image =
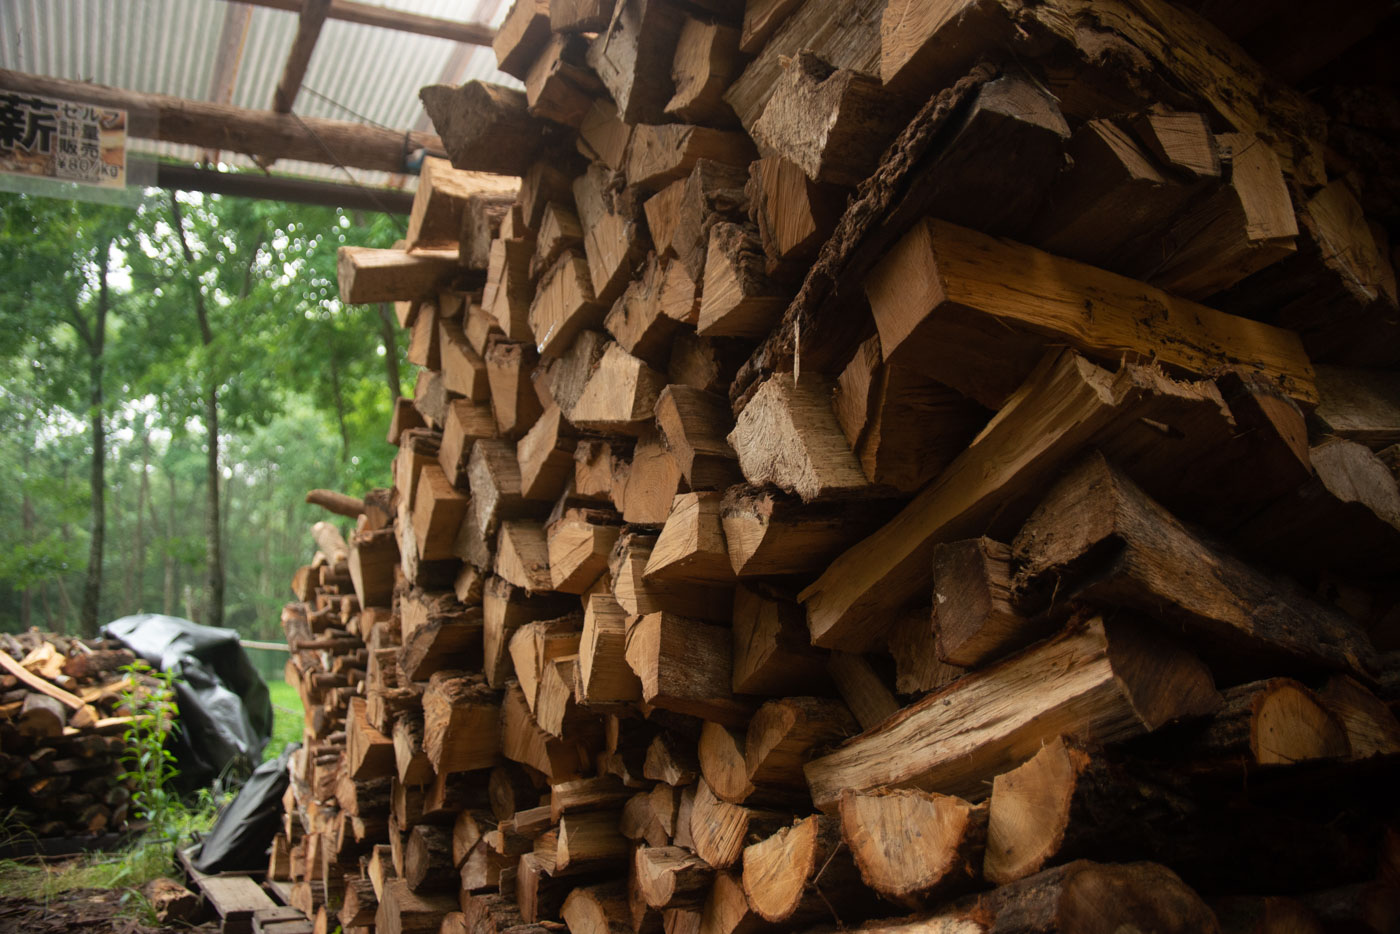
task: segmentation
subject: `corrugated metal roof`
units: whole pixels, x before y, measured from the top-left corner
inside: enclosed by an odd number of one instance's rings
[[[199,100],[210,100],[220,40],[230,3],[225,0],[0,0],[0,68]],[[496,70],[491,48],[331,19],[325,23],[294,108],[298,114],[374,124],[395,129],[428,128],[417,91],[424,84],[480,79],[520,87],[519,81]],[[253,109],[268,109],[297,28],[297,14],[252,6],[230,103]],[[375,0],[381,6],[435,17],[499,25],[510,4],[504,0]],[[275,172],[344,182],[351,176],[360,184],[413,187],[415,179],[369,171],[287,160],[276,163]],[[203,154],[195,147],[134,139],[130,150],[197,162]],[[243,155],[223,153],[221,162],[248,167],[253,163]]]

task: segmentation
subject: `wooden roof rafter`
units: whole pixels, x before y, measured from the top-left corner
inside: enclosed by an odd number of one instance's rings
[[[277,113],[290,114],[299,93],[322,29],[330,10],[332,0],[302,0],[297,31],[289,51],[281,78],[275,90],[272,108]]]
[[[238,73],[240,69],[253,12],[252,7],[244,2],[228,3],[220,33],[208,95],[208,100],[222,104],[231,104]],[[205,149],[202,158],[207,165],[219,162],[219,151],[215,149]]]
[[[350,0],[330,0],[327,16],[332,19],[446,39],[471,45],[490,46],[497,31],[488,25],[443,19]],[[302,0],[241,0],[251,5],[297,13],[302,12]]]

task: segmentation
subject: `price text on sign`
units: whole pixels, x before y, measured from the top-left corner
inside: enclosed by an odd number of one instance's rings
[[[127,114],[125,110],[98,107],[88,104],[0,89],[0,171],[108,187],[123,187],[126,183],[126,144]]]

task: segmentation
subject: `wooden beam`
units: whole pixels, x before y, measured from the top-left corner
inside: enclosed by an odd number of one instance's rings
[[[156,186],[164,189],[202,192],[285,202],[342,207],[348,209],[406,215],[410,213],[413,197],[409,192],[365,186],[316,181],[288,176],[271,176],[256,172],[221,171],[160,162],[155,165]],[[133,164],[145,161],[133,158]]]
[[[285,64],[282,76],[275,91],[272,109],[278,113],[291,113],[313,53],[329,11],[331,0],[303,0],[299,13],[299,24]]]
[[[13,91],[77,100],[101,106],[126,109],[140,115],[134,135],[169,142],[240,152],[265,160],[288,159],[391,172],[402,172],[407,155],[421,148],[438,155],[445,150],[437,135],[383,129],[356,123],[312,117],[299,117],[163,95],[134,92],[107,86],[0,69],[0,86]],[[143,123],[152,128],[141,131]]]
[[[437,18],[350,0],[331,0],[328,18],[348,22],[445,39],[472,45],[491,46],[496,31],[487,25]],[[291,12],[300,12],[302,5],[301,0],[244,0],[251,5]]]

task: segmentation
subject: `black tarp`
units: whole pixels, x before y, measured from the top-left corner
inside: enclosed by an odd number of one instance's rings
[[[267,761],[258,767],[233,800],[221,810],[212,827],[203,840],[193,862],[195,868],[204,873],[264,870],[268,867],[268,849],[275,835],[282,827],[283,812],[280,801],[289,784],[288,761],[301,744],[288,743],[278,759]]]
[[[174,673],[178,707],[177,727],[168,741],[180,772],[176,787],[186,792],[209,785],[224,773],[247,775],[260,760],[272,730],[272,708],[268,689],[239,644],[239,635],[233,630],[203,626],[184,619],[156,614],[142,614],[119,619],[103,627],[103,636],[118,641],[157,670]]]

